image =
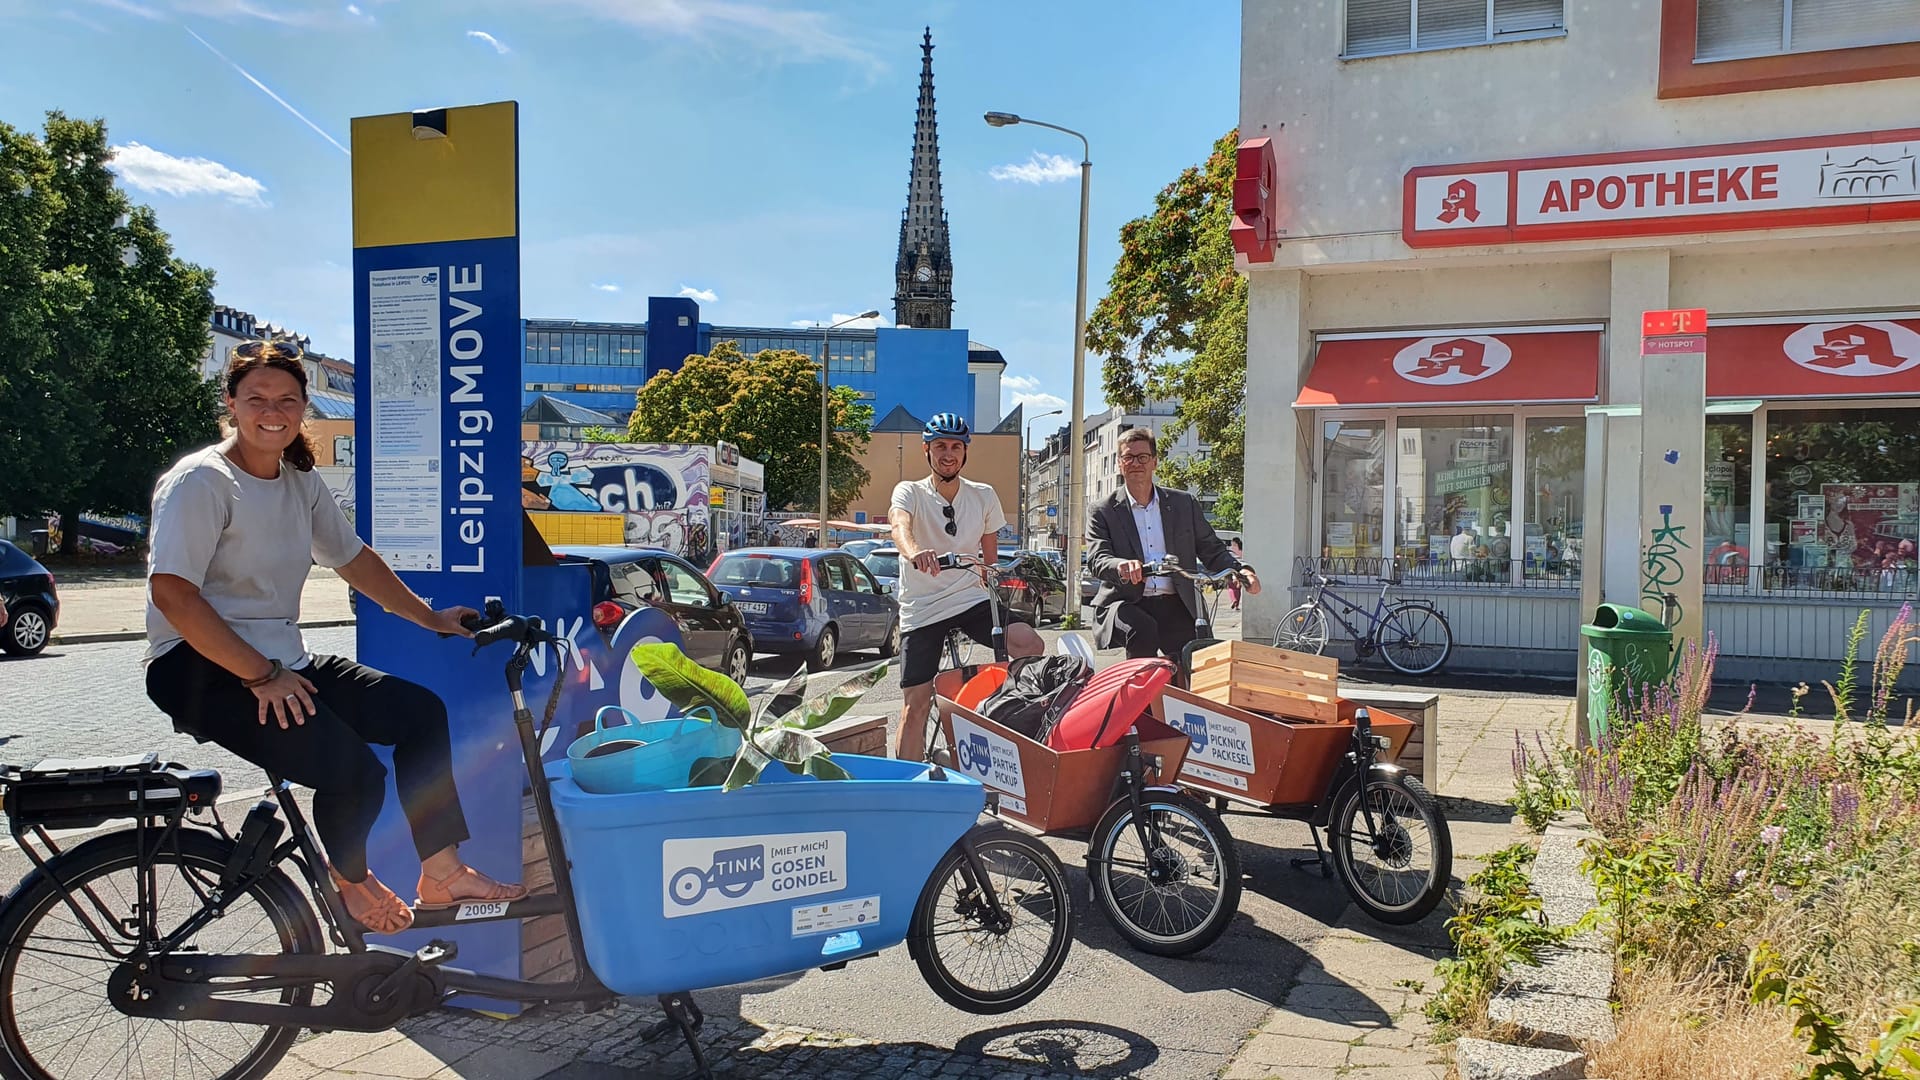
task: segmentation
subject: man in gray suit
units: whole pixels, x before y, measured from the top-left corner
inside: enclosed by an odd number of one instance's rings
[[[1125,647],[1129,659],[1161,654],[1178,660],[1184,646],[1193,639],[1198,602],[1192,582],[1180,577],[1143,577],[1142,566],[1172,555],[1183,569],[1214,573],[1242,565],[1205,519],[1197,500],[1185,492],[1156,486],[1157,450],[1154,434],[1142,427],[1120,433],[1118,445],[1124,488],[1090,509],[1086,566],[1102,583],[1092,601],[1096,611],[1096,645],[1101,648]],[[1247,593],[1260,592],[1259,578],[1247,567]]]

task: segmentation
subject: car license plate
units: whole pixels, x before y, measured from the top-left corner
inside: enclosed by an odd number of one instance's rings
[[[770,605],[765,602],[757,602],[746,601],[735,604],[744,612],[754,614],[766,614],[769,610]]]

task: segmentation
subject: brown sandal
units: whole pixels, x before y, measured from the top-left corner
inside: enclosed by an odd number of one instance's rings
[[[413,921],[413,913],[396,894],[377,879],[370,871],[362,882],[348,882],[330,867],[329,872],[335,886],[339,891],[351,917],[373,934],[396,934],[409,928]],[[363,910],[356,914],[353,909],[359,905]]]
[[[529,894],[523,885],[502,883],[468,866],[463,867],[443,879],[431,880],[423,873],[419,885],[419,899],[414,910],[427,911],[450,909],[468,903],[513,902],[524,898]],[[477,891],[472,895],[454,896],[449,886],[460,879],[471,881]]]

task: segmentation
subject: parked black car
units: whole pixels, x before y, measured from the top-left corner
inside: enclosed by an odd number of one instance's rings
[[[1001,578],[999,599],[1002,605],[1014,614],[1036,626],[1055,620],[1064,619],[1069,609],[1064,572],[1049,559],[1031,552],[1002,550],[999,565],[1000,572],[1009,576]]]
[[[715,588],[704,574],[682,558],[659,549],[606,546],[562,546],[552,549],[561,562],[588,562],[592,579],[592,623],[603,631],[610,632],[632,611],[647,604],[671,616],[680,630],[683,651],[699,665],[724,674],[744,685],[755,645],[742,615],[726,594]]]
[[[0,599],[4,599],[8,614],[4,623],[0,625],[0,648],[12,655],[34,655],[47,645],[58,622],[59,602],[53,575],[31,556],[11,542],[0,540]]]

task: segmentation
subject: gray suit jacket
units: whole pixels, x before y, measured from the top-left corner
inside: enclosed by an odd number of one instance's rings
[[[1123,602],[1140,600],[1144,595],[1144,584],[1122,584],[1117,565],[1124,560],[1144,560],[1142,542],[1133,518],[1131,497],[1124,487],[1090,509],[1086,568],[1102,582],[1092,601],[1096,611],[1096,645],[1101,648],[1113,648],[1113,620]],[[1241,564],[1205,519],[1198,501],[1183,491],[1156,486],[1156,493],[1168,555],[1177,558],[1182,568],[1215,573]],[[1191,615],[1199,610],[1192,582],[1176,577],[1173,586]]]

